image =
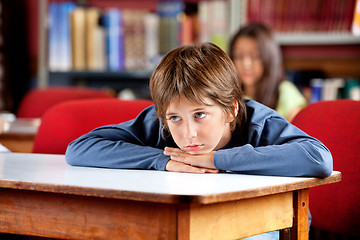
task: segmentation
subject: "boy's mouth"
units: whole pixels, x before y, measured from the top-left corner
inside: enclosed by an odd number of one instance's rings
[[[184,148],[188,151],[196,151],[200,150],[203,146],[203,144],[201,145],[197,145],[193,144],[195,145],[189,145]]]

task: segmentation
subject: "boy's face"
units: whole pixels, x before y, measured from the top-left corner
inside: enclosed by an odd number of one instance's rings
[[[166,119],[169,130],[175,142],[179,148],[191,154],[199,154],[208,153],[214,150],[218,150],[227,144],[231,138],[230,122],[234,121],[234,117],[230,114],[225,113],[222,107],[221,107],[212,100],[208,98],[205,98],[206,105],[191,102],[184,97],[180,97],[171,101],[166,113]]]

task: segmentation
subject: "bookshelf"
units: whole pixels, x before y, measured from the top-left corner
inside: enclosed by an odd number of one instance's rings
[[[49,36],[49,12],[48,12],[50,0],[38,0],[38,6],[39,15],[38,22],[38,54],[37,87],[45,87],[51,85],[86,85],[86,86],[102,88],[111,87],[116,89],[133,88],[148,89],[148,81],[151,75],[152,71],[143,69],[137,70],[123,70],[119,71],[109,70],[89,70],[87,69],[75,71],[77,70],[58,71],[49,69],[49,60],[48,56],[49,42],[48,40]],[[141,0],[136,2],[132,1],[116,1],[112,0],[108,1],[89,1],[73,1],[82,4],[88,3],[92,6],[108,8],[115,4],[117,6],[123,2],[126,2],[125,6],[133,8],[138,4],[151,10],[155,10],[155,0]]]
[[[285,68],[300,70],[319,69],[325,71],[328,76],[337,76],[344,77],[348,76],[360,78],[360,71],[358,67],[360,63],[360,36],[354,36],[348,31],[309,31],[309,29],[302,31],[278,31],[276,37],[283,51]],[[99,87],[108,86],[115,86],[116,88],[131,87],[147,87],[147,81],[151,75],[151,70],[93,71],[50,71],[48,67],[47,51],[48,47],[47,37],[48,25],[48,10],[50,0],[38,0],[39,10],[39,24],[38,71],[37,86],[42,87],[56,84],[71,85],[75,84],[86,85],[90,85]],[[249,3],[248,1],[260,3],[260,0],[224,0],[228,5],[231,10],[226,17],[230,17],[227,33],[229,37],[234,30],[246,20],[244,6]],[[120,3],[131,3],[132,8],[139,6],[148,8],[152,11],[156,11],[156,6],[157,0],[142,0],[138,2],[124,0],[120,1],[110,0],[105,1],[93,0],[82,1],[97,7],[108,7]],[[183,0],[194,5],[200,6],[201,3],[212,1],[190,0]],[[271,9],[271,4],[275,4],[275,0],[268,0],[266,7]],[[288,8],[290,13],[290,7],[284,4],[281,9]],[[302,7],[302,12],[306,11],[306,8]],[[355,0],[346,0],[350,3]]]

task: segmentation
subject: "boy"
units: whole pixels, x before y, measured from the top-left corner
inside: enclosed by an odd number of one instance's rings
[[[184,46],[174,49],[165,56],[154,71],[150,81],[150,92],[155,105],[144,110],[136,119],[116,125],[100,127],[70,143],[66,153],[66,160],[70,165],[116,168],[154,169],[181,172],[204,173],[216,173],[220,171],[229,171],[241,173],[284,176],[297,176],[328,177],[332,171],[332,157],[328,149],[320,142],[301,131],[271,109],[252,100],[244,100],[242,96],[239,76],[230,58],[218,47],[210,43],[200,45]]]
[[[116,125],[100,127],[70,143],[66,153],[66,161],[72,165],[117,168],[153,169],[180,172],[203,173],[217,173],[221,171],[266,175],[328,177],[332,171],[332,157],[328,149],[320,142],[295,127],[273,110],[255,101],[243,99],[238,73],[230,58],[218,47],[210,43],[200,45],[179,47],[168,53],[161,61],[150,79],[150,92],[155,105],[144,110],[136,119]],[[280,234],[276,231],[255,236],[247,239],[278,239]]]

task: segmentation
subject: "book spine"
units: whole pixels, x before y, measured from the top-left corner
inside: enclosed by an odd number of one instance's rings
[[[145,27],[144,20],[146,12],[141,10],[132,10],[128,9],[124,11],[124,35],[125,57],[125,68],[129,70],[141,69],[145,69]]]
[[[160,48],[160,53],[165,54],[169,51],[179,46],[181,42],[181,23],[182,25],[181,19],[181,15],[184,14],[184,3],[181,1],[160,1],[157,5],[157,13],[160,18],[160,30],[159,34]]]
[[[159,18],[158,14],[150,13],[151,12],[147,13],[144,19],[145,29],[145,49],[146,65],[146,69],[153,69],[156,67],[159,57],[160,59],[159,44]]]
[[[59,67],[61,71],[69,71],[73,68],[72,57],[72,53],[71,32],[71,28],[70,15],[72,12],[76,7],[75,3],[68,2],[67,3],[63,3],[59,6],[61,6],[60,11],[61,17],[60,15],[59,33],[60,51],[58,56],[59,58],[59,62],[60,66]]]
[[[49,47],[48,56],[48,66],[50,71],[55,71],[59,70],[59,65],[57,55],[58,57],[59,44],[58,40],[59,40],[58,32],[59,16],[60,8],[58,3],[54,2],[51,2],[49,6],[49,39],[48,43]]]
[[[352,25],[352,33],[357,36],[360,36],[360,0],[356,0],[356,3],[353,16],[354,14]]]
[[[311,93],[311,98],[310,103],[312,103],[317,102],[322,100],[322,94],[323,84],[323,80],[321,79],[313,79],[310,81]]]
[[[121,58],[120,60],[121,45],[120,28],[120,24],[122,24],[122,14],[121,10],[113,8],[107,11],[104,16],[104,23],[106,35],[106,50],[107,62],[108,70],[113,71],[118,71],[123,69],[123,63]]]
[[[86,63],[85,58],[86,60],[85,45],[85,9],[81,7],[77,7],[71,14],[71,26],[72,32],[71,30],[72,36],[72,51],[73,69],[77,71],[81,71],[86,69]]]

